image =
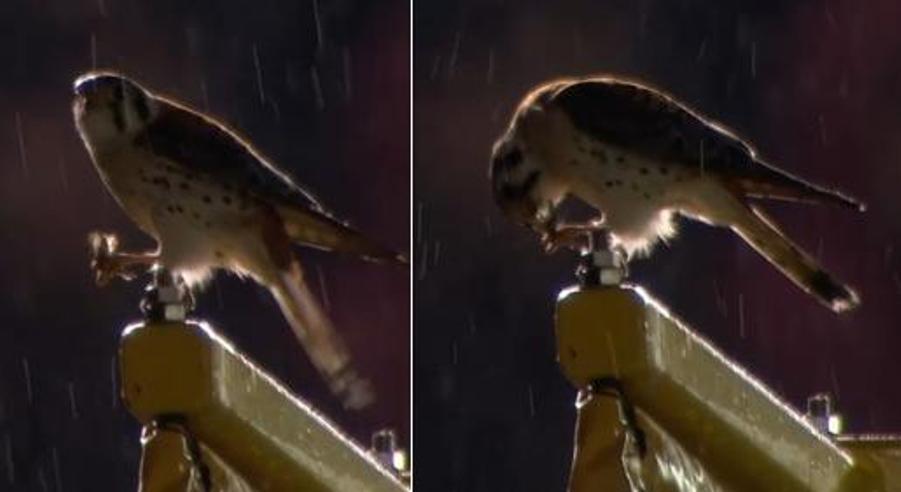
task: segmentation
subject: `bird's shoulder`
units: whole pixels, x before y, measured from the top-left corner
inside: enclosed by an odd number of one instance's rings
[[[262,199],[325,213],[324,207],[312,193],[297,183],[272,163],[239,134],[219,121],[172,101],[160,99],[160,112],[135,139],[135,144],[146,149],[156,155],[183,166],[190,171],[208,176],[212,179],[225,181]]]

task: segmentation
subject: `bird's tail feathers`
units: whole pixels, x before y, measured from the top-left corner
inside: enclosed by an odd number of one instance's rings
[[[280,207],[279,212],[285,225],[286,232],[293,241],[310,247],[352,255],[376,263],[408,265],[409,261],[406,256],[382,245],[369,238],[354,228],[326,214],[308,210],[300,210],[290,207]]]
[[[312,362],[327,381],[332,391],[342,399],[345,407],[353,409],[362,409],[374,401],[374,392],[369,382],[358,375],[351,363],[350,353],[334,326],[305,281],[299,264],[294,260],[288,269],[281,271],[267,284],[298,339],[308,354]]]
[[[852,288],[836,280],[813,259],[789,240],[775,224],[760,209],[753,207],[743,207],[744,211],[732,224],[733,230],[800,288],[817,299],[821,303],[836,313],[852,310],[860,304],[860,298]]]
[[[741,176],[730,179],[731,183],[738,188],[741,195],[749,197],[802,202],[831,204],[853,209],[861,212],[866,210],[866,205],[861,201],[838,190],[827,188],[813,184],[761,161],[755,160],[753,171]]]

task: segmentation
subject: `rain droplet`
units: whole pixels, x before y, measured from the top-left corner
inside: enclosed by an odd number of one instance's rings
[[[37,467],[38,477],[38,481],[42,491],[45,492],[49,492],[49,488],[44,472],[43,467],[39,466]]]
[[[345,101],[350,102],[352,95],[352,68],[350,51],[348,47],[344,47],[342,54],[342,59],[344,78],[344,83]]]
[[[317,49],[321,49],[323,46],[323,31],[322,29],[319,11],[318,0],[312,0],[313,13],[316,31],[316,45]]]
[[[28,178],[29,174],[29,165],[24,136],[23,127],[20,113],[15,111],[15,122],[17,135],[19,156],[21,165],[25,178]]]
[[[27,400],[30,407],[33,403],[33,397],[31,376],[30,367],[29,363],[27,358],[23,357],[22,361],[24,377],[25,381]]]
[[[418,279],[423,280],[427,274],[428,268],[428,250],[429,242],[423,242],[421,257],[421,267],[419,270],[419,274]]]
[[[56,447],[51,448],[53,470],[56,488],[57,492],[61,492],[63,491],[59,460],[58,453]]]
[[[256,74],[256,78],[259,96],[261,105],[265,103],[265,95],[264,91],[262,71],[257,48],[256,44],[252,44],[252,50],[253,58]]]
[[[316,102],[316,105],[319,110],[323,110],[325,107],[325,103],[318,72],[315,66],[311,66],[310,71],[311,77],[311,81],[313,89]]]
[[[68,191],[69,187],[69,182],[67,173],[66,168],[66,161],[64,155],[59,154],[58,159],[58,168],[60,179],[61,184],[63,191]]]
[[[70,381],[67,385],[70,407],[71,418],[76,421],[79,417],[75,392],[74,383]]]
[[[705,55],[706,52],[708,39],[704,38],[701,43],[698,50],[695,61],[697,62],[695,63],[700,63],[703,59]]]
[[[200,84],[201,93],[203,104],[204,110],[208,112],[210,108],[208,90],[204,75],[201,75]]]
[[[98,64],[97,59],[98,61],[98,54],[97,44],[96,33],[92,32],[90,38],[90,46],[91,64],[92,70],[96,70]]]
[[[440,257],[441,251],[441,247],[442,245],[440,240],[436,240],[435,243],[433,257],[433,261],[432,263],[433,267],[437,266]]]
[[[756,42],[751,42],[750,61],[750,69],[752,78],[756,78],[756,52],[757,54]]]
[[[422,201],[417,202],[416,225],[416,242],[419,243],[422,241],[423,227],[423,210],[424,206]]]
[[[532,385],[528,385],[528,396],[530,412],[530,416],[534,417],[536,414],[535,402],[534,393]]]
[[[462,36],[462,32],[458,30],[455,34],[454,41],[451,53],[448,62],[447,70],[447,74],[448,78],[453,78],[455,72],[456,64],[458,60],[459,52]]]
[[[110,371],[111,393],[111,405],[114,410],[118,407],[119,396],[118,387],[117,371],[118,369],[117,359],[114,355],[110,361]]]
[[[15,465],[14,461],[12,443],[12,439],[10,434],[5,434],[5,457],[7,472],[7,479],[10,484],[15,484]]]

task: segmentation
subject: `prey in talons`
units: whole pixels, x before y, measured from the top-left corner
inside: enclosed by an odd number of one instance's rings
[[[98,286],[106,286],[114,279],[118,278],[128,281],[133,280],[143,273],[151,269],[159,260],[159,254],[155,252],[129,253],[120,251],[118,237],[114,234],[95,231],[88,234],[88,240],[91,258],[90,265],[95,277],[95,281]]]

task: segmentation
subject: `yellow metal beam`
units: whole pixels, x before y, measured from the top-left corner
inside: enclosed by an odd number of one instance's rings
[[[398,479],[305,402],[292,395],[280,384],[243,356],[206,324],[189,321],[162,321],[136,324],[125,329],[120,346],[120,357],[123,397],[129,410],[145,425],[176,417],[203,447],[258,491],[351,491],[402,492],[408,490]],[[245,490],[239,488],[213,490]]]
[[[883,440],[879,446],[852,439],[835,441],[815,428],[761,383],[672,316],[639,287],[617,287],[569,288],[559,296],[556,317],[559,362],[565,375],[576,387],[585,388],[596,378],[610,376],[618,378],[638,412],[638,422],[648,435],[649,451],[641,462],[637,475],[656,485],[647,490],[846,491],[896,490],[901,453],[897,440]],[[619,427],[619,420],[607,398],[597,397],[580,409],[571,486],[571,491],[606,490],[589,485],[593,480],[582,480],[613,467],[625,476],[621,461],[610,465],[614,443],[610,429]],[[703,480],[686,480],[692,476]]]

